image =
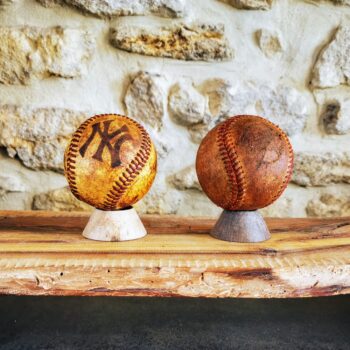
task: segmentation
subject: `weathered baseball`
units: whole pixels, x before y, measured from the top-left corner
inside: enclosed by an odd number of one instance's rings
[[[240,115],[231,118],[219,124],[208,133],[202,141],[197,154],[196,169],[199,181],[205,193],[215,204],[227,210],[253,210],[265,207],[273,202],[282,194],[290,179],[293,167],[293,151],[290,143],[286,135],[279,127],[267,120],[258,116]]]
[[[73,135],[71,140],[66,149],[64,160],[65,174],[72,192],[77,198],[101,210],[115,210],[131,206],[139,200],[147,193],[153,182],[156,173],[157,163],[157,157],[154,145],[145,129],[135,121],[125,116],[114,114],[96,115],[82,123]]]

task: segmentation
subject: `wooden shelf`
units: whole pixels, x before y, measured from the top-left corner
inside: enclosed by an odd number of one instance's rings
[[[116,296],[175,296],[202,297],[247,297],[256,298],[325,296],[350,293],[350,218],[320,219],[266,219],[273,237],[267,242],[251,244],[231,243],[213,239],[208,233],[215,220],[206,218],[186,218],[167,216],[144,216],[142,219],[149,233],[144,239],[126,242],[98,242],[86,240],[80,234],[88,219],[89,213],[31,212],[0,211],[0,293],[24,295],[93,295]]]

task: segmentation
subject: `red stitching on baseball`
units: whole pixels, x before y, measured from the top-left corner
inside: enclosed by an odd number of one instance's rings
[[[245,116],[236,116],[226,121],[219,127],[218,132],[218,137],[219,153],[221,157],[223,162],[228,176],[231,195],[228,203],[225,203],[225,207],[232,208],[236,205],[242,202],[243,199],[246,192],[246,185],[244,177],[244,171],[237,154],[234,150],[234,146],[229,136],[229,127],[235,122]]]
[[[142,138],[140,148],[135,157],[121,175],[116,179],[112,188],[107,195],[102,206],[104,210],[115,210],[115,205],[125,193],[132,183],[140,173],[144,167],[148,160],[151,152],[151,140],[148,134],[144,128],[139,124],[135,121],[127,117],[126,118],[135,124],[136,127],[140,130]]]
[[[75,172],[76,168],[76,159],[78,151],[79,142],[82,135],[87,126],[99,116],[93,116],[80,125],[80,126],[73,135],[65,158],[64,164],[64,168],[65,172],[71,191],[75,197],[80,200],[82,199],[79,194],[76,182],[76,176]]]
[[[294,162],[294,156],[292,147],[290,142],[284,131],[277,125],[265,118],[258,116],[253,116],[262,119],[262,121],[269,125],[278,130],[285,141],[287,145],[288,149],[289,159],[286,174],[279,189],[268,204],[265,206],[267,206],[273,203],[280,196],[287,186],[292,175],[292,171]]]
[[[288,148],[289,159],[286,174],[279,189],[273,197],[271,201],[265,206],[267,206],[273,203],[280,196],[287,186],[292,175],[292,171],[294,162],[294,155],[292,147],[290,142],[284,131],[277,125],[273,123],[269,120],[265,118],[259,116],[255,116],[261,119],[267,124],[271,126],[272,126],[279,131],[286,143]]]
[[[247,117],[247,115],[238,115],[226,121],[219,127],[218,134],[219,153],[224,163],[227,174],[229,178],[229,184],[232,195],[228,204],[230,208],[232,208],[242,202],[246,192],[246,183],[244,179],[244,171],[240,162],[238,156],[234,150],[234,146],[229,136],[229,127],[240,118]],[[290,142],[281,128],[267,119],[259,116],[252,116],[259,118],[266,124],[278,130],[287,144],[289,157],[288,165],[286,174],[278,190],[271,200],[267,205],[269,205],[275,201],[282,193],[287,186],[292,175],[292,172],[294,160],[293,150]],[[237,189],[234,192],[234,184],[236,184]],[[234,177],[229,177],[232,173]]]
[[[135,121],[125,116],[116,114],[99,114],[101,115],[96,115],[88,119],[82,124],[80,126],[73,135],[65,159],[64,165],[67,178],[71,191],[76,198],[83,200],[82,198],[79,193],[76,182],[76,176],[75,172],[76,168],[76,158],[78,154],[79,145],[80,139],[84,131],[92,122],[101,117],[108,116],[116,116],[124,118],[128,120],[134,124],[140,129],[140,125]],[[109,204],[115,203],[119,198],[115,200],[113,188],[107,195],[107,199],[104,201],[103,206],[107,205],[105,210],[110,210],[115,208]],[[136,177],[148,159],[148,157],[142,166],[140,168],[141,162],[135,162],[136,168],[131,167],[134,171],[128,174],[132,175],[136,170],[137,172]],[[141,133],[143,137],[143,132],[149,138],[147,133],[141,125]],[[151,142],[148,138],[149,146],[149,151],[148,155],[149,157],[150,152],[150,148]],[[94,203],[89,203],[85,198],[84,200],[90,205],[94,206]],[[146,141],[143,140],[141,144],[141,148],[145,145],[142,143]],[[126,173],[124,173],[120,176],[122,176]],[[135,161],[133,159],[132,163]]]

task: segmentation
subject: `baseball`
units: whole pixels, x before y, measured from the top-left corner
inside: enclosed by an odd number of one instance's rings
[[[286,134],[276,125],[262,117],[246,115],[240,115],[231,118],[219,124],[208,133],[200,144],[196,160],[196,169],[199,181],[205,193],[215,204],[227,210],[254,210],[265,207],[273,202],[282,194],[290,179],[293,167],[293,150]]]
[[[64,171],[72,193],[79,199],[98,209],[108,211],[120,209],[131,206],[143,197],[148,191],[152,184],[155,177],[157,165],[157,157],[154,145],[145,129],[137,122],[125,116],[114,114],[95,115],[82,123],[73,135],[71,140],[66,149],[64,160]]]

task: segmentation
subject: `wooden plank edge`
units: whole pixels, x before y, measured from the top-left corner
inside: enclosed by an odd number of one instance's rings
[[[0,211],[0,228],[10,228],[14,229],[19,228],[48,228],[62,230],[77,230],[81,231],[86,225],[90,215],[88,212],[63,212],[41,211]],[[181,217],[174,215],[148,215],[141,215],[141,219],[147,229],[152,232],[157,231],[157,233],[168,233],[170,227],[174,233],[208,233],[217,219],[210,217]]]
[[[35,269],[29,268],[21,268],[14,270],[1,269],[0,274],[0,294],[23,295],[92,296],[132,296],[155,297],[187,297],[220,298],[296,298],[330,296],[350,293],[350,265],[339,267],[330,266],[326,269],[315,267],[301,267],[299,271],[284,269],[255,268],[237,269],[218,268],[214,269],[188,268],[147,268],[143,269],[125,268],[67,269],[63,271],[46,268]]]
[[[34,228],[38,229],[43,228],[57,229],[61,231],[81,231],[85,226],[90,215],[90,212],[64,212],[42,211],[0,211],[0,229],[5,228],[17,229],[16,228],[29,229]],[[217,218],[209,217],[182,217],[174,215],[141,215],[141,219],[146,227],[150,232],[163,233],[169,233],[169,228],[174,233],[208,233],[215,223]],[[281,232],[295,230],[308,230],[315,231],[329,228],[334,229],[339,227],[348,226],[350,232],[350,217],[338,217],[334,218],[265,218],[269,229],[273,232]]]

